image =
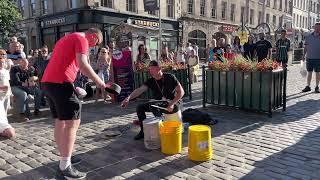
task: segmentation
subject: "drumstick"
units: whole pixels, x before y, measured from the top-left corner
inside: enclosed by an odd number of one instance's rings
[[[153,107],[164,110],[167,110],[167,108],[162,107],[155,105],[150,105]]]

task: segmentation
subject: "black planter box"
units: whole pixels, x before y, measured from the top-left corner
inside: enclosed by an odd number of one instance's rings
[[[164,72],[173,74],[178,80],[181,84],[185,92],[185,97],[189,96],[190,100],[192,98],[191,91],[191,86],[188,74],[188,70],[186,69],[182,69],[180,70],[176,70],[164,71]],[[134,72],[134,87],[135,89],[141,86],[150,76],[148,72],[142,71],[138,71]],[[151,90],[149,90],[139,97],[149,99],[153,98]]]
[[[273,110],[275,110],[281,107],[285,110],[286,102],[285,93],[286,95],[286,71],[282,69],[266,72],[257,72],[219,71],[207,70],[203,66],[203,107],[206,103],[221,106],[226,106],[231,107],[262,112],[267,112],[271,115]]]

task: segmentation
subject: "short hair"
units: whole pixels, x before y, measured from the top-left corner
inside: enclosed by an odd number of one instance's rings
[[[0,49],[0,53],[3,54],[7,54],[5,50],[4,49]]]
[[[85,32],[92,34],[96,34],[98,38],[98,44],[102,43],[103,39],[103,35],[101,30],[97,28],[90,28]]]
[[[46,48],[44,49],[48,49],[48,46],[47,45],[43,45],[41,49]]]
[[[288,32],[284,29],[283,29],[279,32],[283,33],[284,31],[284,33]]]
[[[153,60],[151,62],[150,60],[149,67],[153,66],[160,67],[159,63],[157,61]]]
[[[316,22],[315,25],[320,25],[320,22]]]

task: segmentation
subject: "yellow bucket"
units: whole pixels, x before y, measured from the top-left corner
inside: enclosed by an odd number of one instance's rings
[[[160,130],[161,148],[161,152],[165,154],[171,155],[179,153],[181,153],[182,149],[182,123],[179,121],[167,121],[160,123]]]
[[[188,140],[188,151],[189,159],[195,161],[207,161],[211,159],[212,159],[212,154],[211,135],[211,129],[209,126],[203,125],[194,125],[189,127]]]

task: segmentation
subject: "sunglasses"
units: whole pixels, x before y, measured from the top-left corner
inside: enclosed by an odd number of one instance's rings
[[[102,52],[100,53],[106,54],[108,52]]]

